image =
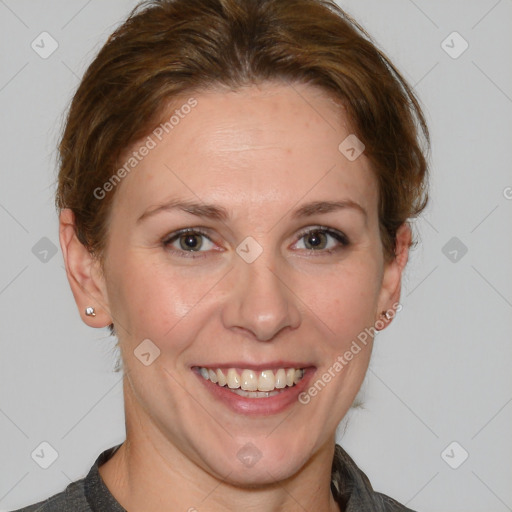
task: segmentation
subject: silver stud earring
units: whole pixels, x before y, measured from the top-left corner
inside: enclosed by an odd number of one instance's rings
[[[92,317],[96,316],[95,310],[94,307],[87,307],[85,310],[86,317],[87,316],[92,316]]]
[[[382,316],[386,318],[386,320],[390,320],[392,318],[388,312],[389,311],[384,311],[381,313],[381,317]]]

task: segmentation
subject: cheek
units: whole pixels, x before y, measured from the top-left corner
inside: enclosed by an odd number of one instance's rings
[[[216,275],[197,275],[197,271],[190,269],[180,269],[145,253],[144,257],[135,257],[122,262],[118,260],[116,268],[111,271],[110,289],[109,294],[112,312],[125,333],[134,345],[147,337],[158,345],[170,338],[175,338],[174,333],[178,333],[186,325],[189,331],[199,324],[216,295],[215,284],[220,278]]]
[[[324,329],[330,334],[329,338],[331,347],[338,349],[355,338],[367,327],[373,325],[380,287],[378,269],[371,263],[362,261],[358,264],[353,264],[354,259],[350,264],[342,265],[336,270],[307,279],[302,279],[297,284],[297,296],[302,299],[307,309],[313,313],[312,318],[317,319],[315,323],[324,325]]]

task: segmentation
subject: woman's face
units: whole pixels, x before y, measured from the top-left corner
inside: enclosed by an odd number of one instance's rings
[[[371,351],[370,336],[349,361],[343,355],[395,300],[400,276],[393,263],[386,266],[378,227],[378,187],[364,153],[354,160],[351,151],[343,153],[338,146],[352,133],[346,114],[320,90],[307,85],[267,84],[232,92],[217,90],[195,94],[196,106],[179,109],[189,98],[172,108],[180,111],[179,122],[154,132],[131,149],[126,159],[136,150],[141,159],[116,188],[105,257],[105,280],[98,283],[119,336],[128,386],[124,389],[128,430],[145,430],[162,453],[169,445],[213,475],[240,483],[261,483],[292,476],[317,452],[332,443],[337,425],[348,410],[364,378]],[[248,387],[284,385],[283,369],[305,369],[304,376],[295,386],[276,389],[269,397],[245,397],[202,377],[199,368],[221,370],[226,377],[232,367]],[[308,392],[317,382],[317,392]]]

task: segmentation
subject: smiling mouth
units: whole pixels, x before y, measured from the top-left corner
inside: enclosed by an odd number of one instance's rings
[[[295,385],[303,378],[305,372],[305,368],[280,368],[275,370],[269,369],[261,371],[246,369],[229,368],[228,369],[199,367],[192,368],[201,375],[206,380],[208,380],[220,387],[223,387],[242,397],[255,398],[262,398],[274,396]]]

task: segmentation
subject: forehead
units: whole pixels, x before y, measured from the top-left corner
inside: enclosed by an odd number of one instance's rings
[[[131,148],[124,158],[128,158],[145,145],[151,148],[137,163],[116,192],[115,203],[126,206],[133,215],[140,215],[146,208],[170,197],[182,197],[209,202],[217,202],[228,208],[274,207],[279,204],[285,208],[297,203],[303,198],[335,200],[347,196],[361,203],[368,210],[375,208],[377,199],[376,181],[365,154],[351,162],[339,149],[340,144],[351,134],[350,122],[342,106],[336,103],[320,89],[300,84],[266,84],[244,88],[236,91],[213,90],[197,93],[174,102],[172,109],[163,116],[164,122]]]

